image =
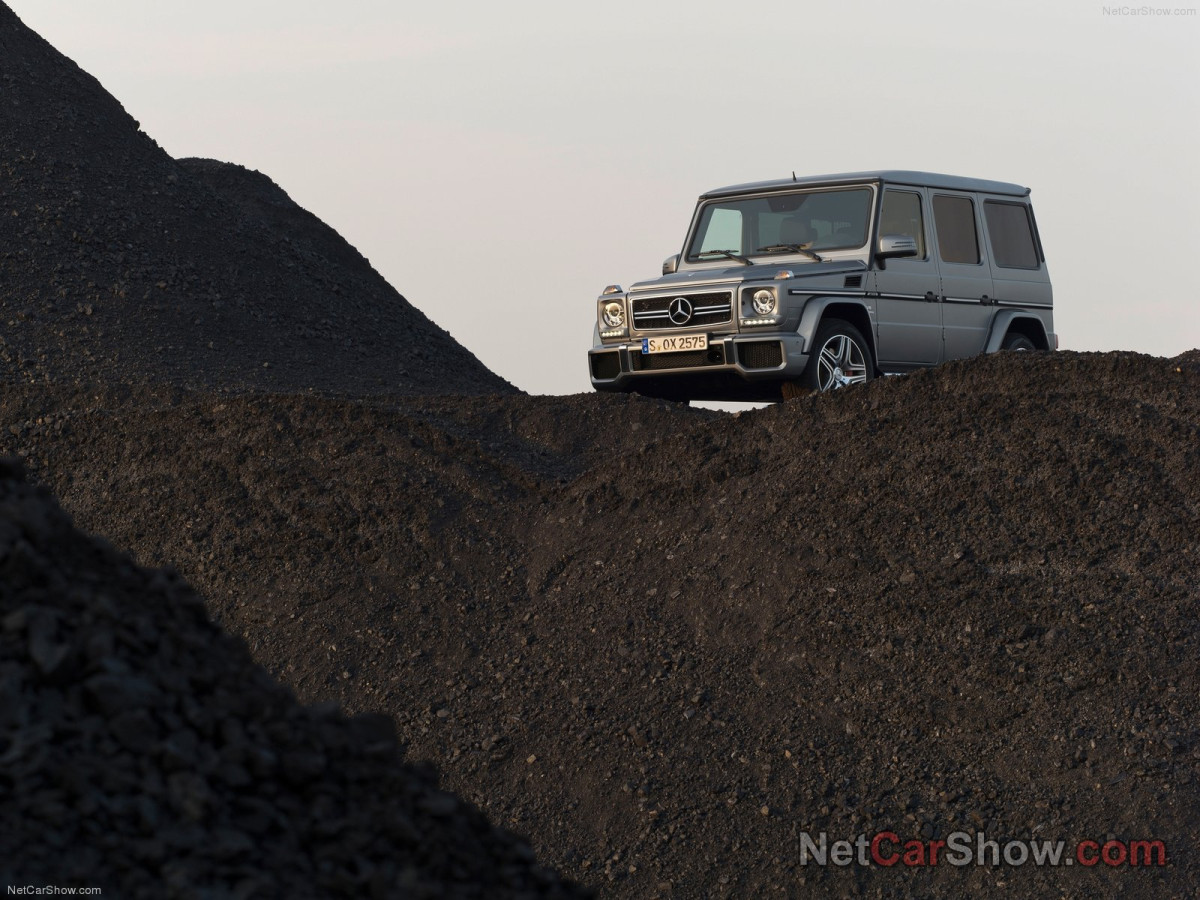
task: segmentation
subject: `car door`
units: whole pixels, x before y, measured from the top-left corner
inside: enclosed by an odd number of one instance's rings
[[[1037,237],[1030,204],[1009,196],[983,196],[983,223],[988,239],[985,243],[991,255],[994,298],[996,305],[1048,311],[1052,308],[1052,295],[1049,276]]]
[[[880,370],[887,372],[901,372],[938,363],[942,360],[942,334],[941,305],[938,300],[940,286],[938,264],[930,248],[927,219],[927,194],[922,188],[884,186],[877,235],[894,234],[907,235],[917,239],[918,256],[880,261],[873,273],[873,290],[876,294],[876,351]]]
[[[985,247],[980,239],[979,204],[971,193],[934,190],[931,202],[941,278],[941,308],[945,359],[956,359],[980,353],[983,349],[994,310],[992,278]]]

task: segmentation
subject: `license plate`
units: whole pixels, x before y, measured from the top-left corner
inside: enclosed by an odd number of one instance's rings
[[[645,354],[664,353],[699,350],[705,350],[708,346],[708,334],[697,334],[695,335],[681,335],[647,338],[643,338],[641,352]]]

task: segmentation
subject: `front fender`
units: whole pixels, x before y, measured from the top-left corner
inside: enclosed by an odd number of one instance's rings
[[[865,301],[856,298],[821,296],[813,296],[806,303],[802,310],[797,331],[804,341],[804,352],[809,353],[818,327],[823,318],[828,315],[846,320],[857,327],[869,344],[873,358],[878,359],[875,344],[875,331],[872,311]]]

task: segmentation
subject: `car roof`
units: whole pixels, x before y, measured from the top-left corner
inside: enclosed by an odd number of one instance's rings
[[[905,185],[1023,196],[1029,195],[1031,189],[1012,183],[951,175],[905,170],[879,170],[818,176],[804,176],[733,185],[710,190],[701,195],[701,200],[730,195],[749,193],[781,191],[797,187],[831,184],[865,183],[880,182]]]

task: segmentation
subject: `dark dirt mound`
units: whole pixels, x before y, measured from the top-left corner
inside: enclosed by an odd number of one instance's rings
[[[1200,349],[1195,349],[1184,352],[1171,361],[1180,369],[1187,368],[1193,371],[1200,370]]]
[[[82,523],[151,562],[174,561],[259,660],[309,698],[392,712],[411,755],[436,763],[449,787],[482,806],[495,821],[529,834],[540,856],[612,896],[1184,896],[1200,878],[1193,850],[1200,835],[1200,623],[1200,373],[1189,362],[1123,354],[1002,354],[731,417],[622,397],[337,400],[306,397],[231,397],[168,391],[9,391],[0,402],[5,449],[20,453]],[[801,867],[801,833],[848,839],[882,830],[915,840],[983,830],[988,838],[1082,841],[1162,839],[1169,867]]]
[[[0,2],[0,313],[0,381],[165,381],[188,386],[344,393],[487,394],[515,391],[394,290],[337,233],[300,208],[265,176],[211,161],[170,159],[99,84],[26,27]]]
[[[252,661],[245,647],[208,621],[201,600],[170,571],[148,571],[77,531],[47,495],[23,484],[9,462],[0,462],[0,783],[5,804],[0,831],[0,884],[101,888],[105,897],[577,897],[583,894],[535,865],[529,846],[489,824],[478,811],[437,787],[428,771],[400,764],[393,721],[384,715],[342,716],[335,704],[304,708]]]

